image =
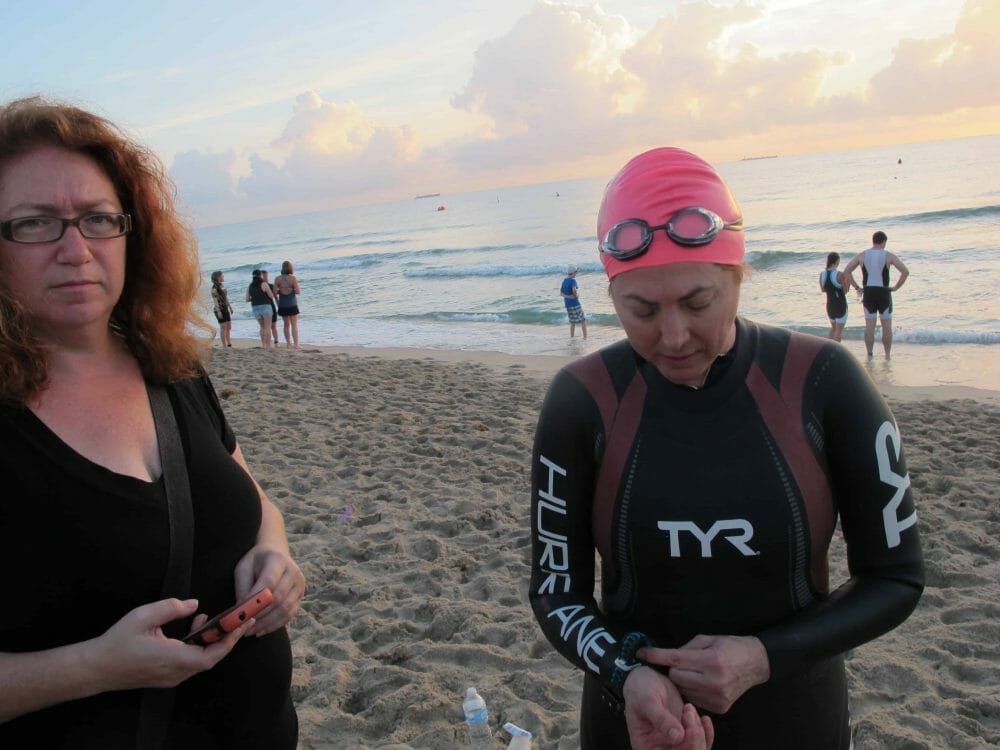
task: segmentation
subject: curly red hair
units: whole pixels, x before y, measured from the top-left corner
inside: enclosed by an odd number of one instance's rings
[[[133,230],[126,238],[126,269],[123,293],[112,313],[110,324],[136,357],[147,380],[157,383],[173,382],[200,373],[206,342],[195,333],[195,329],[211,330],[196,308],[196,295],[201,284],[196,236],[174,209],[175,188],[157,157],[148,149],[132,140],[108,120],[72,105],[32,97],[12,101],[0,107],[0,176],[7,161],[42,146],[54,146],[85,154],[96,161],[113,183],[124,211],[132,215]],[[43,389],[47,380],[46,347],[37,337],[12,288],[0,293],[0,399],[22,404]]]

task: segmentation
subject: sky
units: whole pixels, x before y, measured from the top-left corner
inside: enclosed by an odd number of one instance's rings
[[[0,100],[38,94],[75,103],[112,120],[159,155],[177,186],[180,207],[196,224],[205,225],[414,197],[612,174],[631,156],[653,146],[678,144],[716,162],[761,155],[802,153],[1000,133],[1000,0],[605,0],[595,3],[536,0],[284,0],[132,0],[36,0],[0,6]]]

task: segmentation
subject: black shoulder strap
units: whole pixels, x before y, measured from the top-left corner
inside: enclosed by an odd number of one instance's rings
[[[164,387],[151,385],[147,389],[155,423],[169,517],[170,556],[161,592],[164,598],[171,597],[186,598],[189,592],[193,551],[193,516],[190,486],[180,433],[169,397]]]
[[[147,392],[154,420],[168,511],[169,535],[169,559],[161,591],[161,598],[176,597],[185,600],[189,594],[193,551],[193,516],[190,488],[183,448],[174,412],[165,388],[158,385],[147,384]],[[150,689],[143,692],[138,724],[136,747],[140,750],[154,750],[161,747],[165,741],[174,699],[174,691],[170,689]]]

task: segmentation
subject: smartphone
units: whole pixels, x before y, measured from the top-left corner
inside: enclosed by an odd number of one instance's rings
[[[203,625],[186,636],[183,640],[186,643],[206,646],[219,640],[270,605],[273,601],[272,592],[267,588],[263,588],[248,597],[231,608],[206,621]]]

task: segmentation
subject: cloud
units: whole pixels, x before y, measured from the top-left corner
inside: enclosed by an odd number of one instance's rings
[[[1000,104],[1000,44],[997,37],[1000,26],[1000,0],[968,0],[953,32],[931,39],[922,40],[904,39],[897,45],[891,64],[872,77],[867,98],[873,110],[891,115],[917,115],[946,113],[956,109]]]
[[[233,173],[237,163],[236,154],[232,151],[217,153],[207,153],[196,150],[177,153],[170,171],[171,177],[177,186],[181,202],[197,217],[209,216],[220,210],[224,210],[237,202],[236,183]]]
[[[681,5],[676,14],[662,18],[654,28],[623,56],[623,65],[641,84],[641,95],[632,117],[623,126],[640,134],[668,133],[673,140],[686,139],[705,140],[762,131],[772,125],[805,122],[815,118],[818,92],[826,69],[839,58],[817,50],[766,56],[750,43],[731,51],[724,48],[722,42],[728,29],[760,19],[763,12],[743,3],[725,9],[705,2]]]
[[[598,5],[573,6],[541,2],[506,34],[483,45],[476,53],[474,72],[465,88],[451,99],[454,106],[491,118],[494,126],[488,138],[455,147],[456,163],[489,167],[571,159],[611,153],[631,145],[714,139],[764,130],[776,123],[804,122],[814,119],[824,72],[841,58],[817,50],[767,57],[748,43],[733,51],[723,46],[727,30],[760,19],[762,11],[745,3],[723,9],[708,2],[687,3],[661,20],[642,37],[623,17],[605,14]]]
[[[316,92],[306,92],[297,98],[292,115],[284,130],[271,146],[281,155],[273,160],[254,153],[250,158],[250,173],[239,180],[239,190],[251,204],[264,204],[279,194],[283,201],[303,201],[331,205],[404,184],[412,178],[413,168],[420,151],[416,134],[409,126],[385,126],[372,121],[354,102],[338,103],[324,101]]]
[[[562,122],[601,122],[627,96],[632,82],[623,74],[619,59],[629,40],[629,26],[623,17],[606,15],[596,6],[565,6],[541,3],[518,21],[510,32],[481,46],[475,54],[473,73],[466,87],[452,98],[452,104],[457,108],[488,115],[495,123],[495,135],[502,137],[547,129],[557,117]]]
[[[419,144],[415,133],[408,126],[388,127],[374,123],[356,104],[327,102],[310,90],[298,96],[284,130],[266,149],[269,155],[256,151],[241,157],[231,150],[220,153],[189,151],[176,155],[171,171],[172,177],[180,187],[180,199],[197,218],[229,219],[240,214],[264,215],[292,210],[303,211],[372,200],[386,191],[406,187],[418,173]]]
[[[596,4],[588,7],[541,3],[506,34],[483,45],[476,53],[474,70],[466,87],[452,98],[452,105],[490,118],[494,126],[488,138],[455,147],[456,162],[494,167],[609,153],[625,144],[634,147],[670,142],[705,142],[787,131],[792,126],[811,128],[843,123],[876,123],[887,114],[944,114],[957,108],[997,105],[1000,89],[1000,47],[993,38],[1000,25],[1000,0],[968,0],[955,31],[930,40],[903,40],[896,48],[891,63],[873,77],[869,88],[822,96],[824,82],[851,58],[846,51],[811,49],[769,55],[748,42],[734,48],[727,43],[737,29],[761,21],[765,11],[744,1],[724,8],[705,1],[684,3],[640,37],[623,18],[605,14]]]
[[[527,163],[578,156],[606,148],[605,134],[614,115],[626,107],[638,84],[621,66],[620,57],[635,37],[625,18],[606,14],[597,6],[574,6],[539,3],[505,35],[482,45],[475,55],[473,74],[463,90],[451,98],[453,107],[487,117],[494,126],[483,140],[455,146],[455,162],[467,166],[497,167],[512,163]]]
[[[748,42],[736,43],[741,31],[767,21],[765,7],[742,1],[724,8],[706,0],[684,3],[640,34],[624,17],[606,13],[599,6],[539,2],[508,30],[478,47],[467,83],[449,98],[453,113],[485,124],[477,133],[424,149],[420,132],[411,126],[381,122],[353,101],[328,101],[312,90],[296,97],[282,131],[270,143],[242,154],[179,153],[172,170],[188,201],[202,207],[275,213],[398,198],[432,189],[458,190],[572,176],[598,172],[624,153],[663,143],[776,151],[834,143],[833,133],[889,133],[898,138],[921,122],[939,122],[958,109],[1000,106],[1000,48],[994,37],[1000,25],[1000,0],[968,0],[953,31],[928,39],[904,39],[895,45],[890,62],[864,86],[827,95],[824,87],[851,58],[846,50],[809,48],[770,54]],[[784,22],[791,25],[793,9],[785,11]]]

